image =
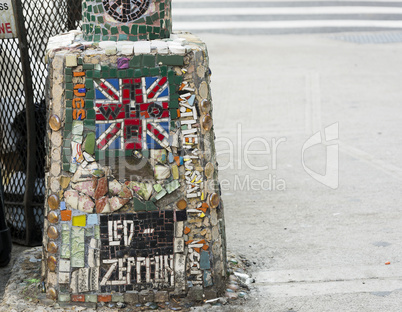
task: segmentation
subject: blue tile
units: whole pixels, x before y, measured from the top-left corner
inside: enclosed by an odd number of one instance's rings
[[[87,224],[90,225],[98,225],[98,215],[96,214],[88,214],[87,219]]]
[[[202,251],[200,257],[200,269],[202,270],[206,270],[210,269],[210,266],[209,253],[205,251]]]

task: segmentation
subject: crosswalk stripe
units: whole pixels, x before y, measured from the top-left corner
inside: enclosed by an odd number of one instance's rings
[[[364,20],[300,20],[296,21],[285,21],[259,22],[247,21],[229,22],[231,21],[223,22],[174,22],[172,27],[176,30],[207,30],[240,29],[274,29],[307,28],[337,28],[341,27],[343,28],[347,27],[360,28],[380,28],[389,29],[402,28],[402,21]]]
[[[242,0],[173,0],[173,6],[177,3],[189,3],[193,4],[195,3],[199,4],[208,3],[223,3],[228,2],[257,3],[273,3],[277,2],[276,3],[280,4],[284,2],[295,2],[299,3],[308,2],[312,2],[312,0],[286,0],[282,1],[274,0],[246,0],[248,1]],[[336,0],[336,2],[348,2],[352,3],[357,2],[374,2],[383,3],[381,2],[390,3],[402,3],[402,1],[400,0],[363,0],[359,1],[351,0]],[[316,0],[318,1],[314,1],[314,3],[319,3],[334,2],[334,0]]]
[[[254,8],[196,8],[197,9],[178,8],[173,11],[173,16],[196,16],[229,15],[297,15],[340,14],[348,15],[353,14],[390,14],[394,15],[398,14],[402,14],[402,8],[398,7],[287,7],[259,8]]]

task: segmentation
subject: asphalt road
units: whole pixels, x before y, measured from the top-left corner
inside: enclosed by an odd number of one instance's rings
[[[212,74],[212,88],[216,134],[227,229],[228,249],[236,253],[242,254],[255,263],[251,269],[256,281],[252,297],[248,305],[235,311],[309,311],[400,311],[402,304],[402,209],[400,204],[402,180],[402,144],[399,134],[402,130],[400,121],[402,90],[399,77],[402,70],[402,43],[365,44],[345,41],[327,34],[282,35],[272,36],[232,36],[204,33],[200,36],[208,44]],[[245,151],[260,150],[255,156]],[[381,34],[363,33],[374,38]],[[323,181],[319,175],[327,176],[329,180]],[[355,33],[340,36],[363,36]],[[385,37],[393,34],[381,33]]]

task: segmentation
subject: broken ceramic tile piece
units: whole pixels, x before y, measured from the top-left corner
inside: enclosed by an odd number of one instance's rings
[[[81,212],[92,213],[93,211],[94,206],[95,208],[95,204],[91,198],[87,195],[81,195],[79,196],[78,205],[78,210],[83,211]]]

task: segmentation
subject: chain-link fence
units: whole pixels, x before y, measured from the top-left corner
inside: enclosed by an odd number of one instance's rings
[[[45,181],[44,177],[45,155],[46,115],[45,92],[47,69],[44,62],[45,50],[49,37],[53,36],[78,27],[81,19],[81,0],[17,0],[16,4],[21,6],[23,16],[25,20],[24,27],[26,31],[19,34],[19,39],[0,39],[0,158],[4,191],[4,197],[6,220],[11,231],[14,242],[31,246],[40,244],[42,239],[43,217],[43,210],[45,195]],[[33,94],[25,94],[22,66],[23,62],[29,62]],[[26,36],[28,59],[21,59],[19,40],[23,41],[21,36]],[[29,155],[35,159],[35,170],[26,171]],[[34,127],[27,128],[27,118],[30,114],[35,118]],[[34,131],[34,136],[30,136],[28,131]],[[27,107],[26,103],[35,103]],[[35,147],[28,150],[28,146]],[[29,144],[28,140],[34,141]]]

